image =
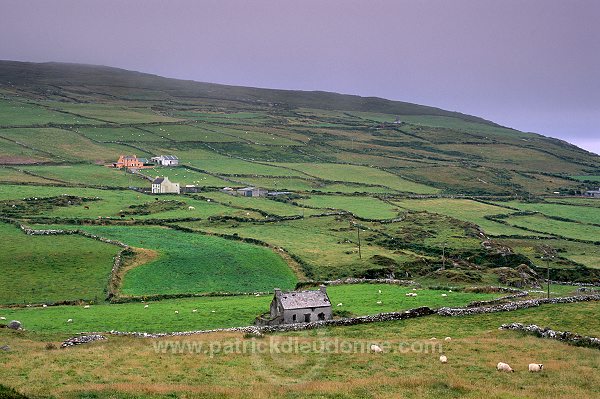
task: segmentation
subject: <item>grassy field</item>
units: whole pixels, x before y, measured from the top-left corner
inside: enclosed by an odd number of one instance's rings
[[[482,228],[486,234],[495,235],[538,235],[518,228],[504,225],[485,218],[484,216],[491,215],[506,214],[514,212],[508,209],[485,204],[476,201],[465,199],[434,199],[418,200],[404,199],[393,202],[400,207],[415,211],[424,211],[442,214],[461,220],[474,223]]]
[[[513,226],[526,228],[563,237],[577,239],[594,242],[600,237],[600,227],[596,226],[550,219],[541,215],[528,215],[524,216],[512,216],[506,219],[506,222]]]
[[[198,330],[252,325],[256,316],[268,311],[272,293],[258,296],[251,295],[170,299],[153,302],[102,305],[92,306],[87,309],[82,306],[54,306],[46,308],[22,308],[18,309],[0,308],[0,316],[21,321],[28,330],[43,333],[75,333],[81,331],[130,331],[163,332]],[[414,291],[410,288],[383,284],[354,284],[356,285],[332,286],[328,287],[328,294],[335,310],[341,310],[357,316],[405,310],[422,306],[437,308],[445,306],[464,306],[472,301],[491,299],[499,294],[478,294],[457,292],[447,293],[447,297],[440,296],[444,291],[421,289]],[[418,297],[406,297],[407,292],[416,292]],[[68,318],[73,319],[72,323],[65,322]]]
[[[317,195],[311,195],[310,198],[302,200],[297,202],[308,206],[322,208],[329,208],[348,211],[359,217],[370,219],[391,219],[399,215],[399,209],[376,198],[364,196],[355,196],[351,197],[347,196]]]
[[[129,227],[77,226],[83,230],[108,238],[118,240],[132,246],[158,251],[159,255],[157,259],[132,269],[125,275],[122,292],[127,295],[137,295],[220,292],[252,292],[269,290],[276,286],[283,288],[292,288],[297,280],[282,258],[267,248],[211,236],[187,233],[159,227]]]
[[[510,322],[534,323],[595,336],[600,334],[600,308],[597,303],[550,305],[518,311],[456,318],[427,317],[411,320],[326,329],[302,333],[277,334],[262,340],[245,338],[235,332],[153,340],[109,336],[108,340],[85,346],[53,351],[44,349],[46,342],[57,341],[57,336],[12,333],[0,330],[0,339],[15,349],[11,352],[0,352],[1,359],[12,367],[3,368],[3,383],[29,395],[53,395],[69,399],[90,396],[97,398],[153,398],[171,396],[216,398],[221,397],[329,397],[372,398],[396,396],[429,398],[452,397],[500,399],[510,397],[596,398],[600,392],[600,362],[595,350],[570,346],[557,342],[497,329],[500,324]],[[507,362],[517,369],[515,373],[501,374],[494,371],[497,361]],[[527,373],[526,366],[532,362],[545,364],[545,371],[540,374]],[[282,346],[292,342],[318,349],[281,351]],[[363,352],[373,342],[385,347],[385,354],[376,354]],[[242,349],[263,344],[269,351],[234,350],[236,344]],[[452,342],[433,343],[428,338],[451,336]],[[440,351],[447,355],[449,363],[441,366],[438,360]],[[181,351],[171,352],[167,344],[180,345]],[[330,345],[329,349],[320,351],[322,343]],[[185,349],[192,342],[197,349]],[[239,378],[241,372],[248,378]]]
[[[0,304],[44,303],[50,303],[65,300],[73,300],[104,301],[106,294],[105,290],[113,263],[113,257],[120,249],[119,247],[79,236],[28,236],[12,225],[0,223],[0,262],[3,266],[0,281]]]
[[[587,224],[600,224],[600,208],[588,207],[583,209],[579,206],[573,205],[546,203],[527,203],[513,201],[498,203],[499,205],[510,206],[525,211],[531,211],[543,213],[548,216],[564,218]],[[588,201],[593,201],[593,199]]]
[[[378,169],[361,166],[351,165],[329,164],[318,164],[284,164],[282,165],[325,180],[349,182],[384,186],[398,191],[422,194],[430,194],[438,192],[440,190],[417,183],[409,181],[400,177]]]

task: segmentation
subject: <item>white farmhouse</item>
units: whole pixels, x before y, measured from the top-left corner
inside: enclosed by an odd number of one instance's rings
[[[180,194],[180,187],[179,183],[174,183],[169,181],[168,177],[157,177],[152,181],[152,193],[155,194],[173,193]]]

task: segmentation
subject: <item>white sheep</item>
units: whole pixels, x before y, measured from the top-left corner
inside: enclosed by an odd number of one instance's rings
[[[195,210],[195,207],[194,206],[190,206],[189,205],[188,210]]]
[[[89,309],[90,307],[90,305],[86,305],[85,304],[84,309]]]
[[[529,364],[528,368],[529,372],[541,372],[543,369],[543,364]]]
[[[72,323],[73,321],[73,319],[69,319],[68,318],[67,323]]]
[[[382,301],[377,301],[377,304],[382,304]]]
[[[378,290],[378,293],[381,294],[383,292],[380,290]]]
[[[175,314],[179,314],[179,310],[178,312],[176,309]]]
[[[444,340],[448,342],[451,341],[452,338],[448,336],[447,338],[446,336]]]
[[[193,309],[192,312],[192,313],[196,313],[197,311],[197,309]]]
[[[6,320],[6,317],[0,317],[0,320]]]
[[[211,310],[211,313],[216,313],[216,311],[215,310]]]
[[[343,305],[342,303],[338,303],[339,304],[335,305],[339,307]]]
[[[150,308],[148,307],[150,306],[146,304],[144,307],[144,309]]]
[[[443,363],[447,363],[448,361],[446,356],[445,355],[441,355],[439,358],[440,362]]]
[[[375,344],[373,344],[370,346],[370,350],[373,352],[378,353],[382,353],[383,351],[381,347]]]
[[[442,297],[447,297],[447,294],[441,294]]]
[[[497,365],[497,371],[510,372],[514,372],[514,371],[507,363],[499,362]]]
[[[43,304],[42,306],[43,308],[47,308],[47,304]]]

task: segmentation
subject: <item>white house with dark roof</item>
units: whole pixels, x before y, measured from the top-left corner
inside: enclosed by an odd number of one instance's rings
[[[159,155],[161,156],[152,157],[151,160],[156,163],[163,166],[176,166],[180,163],[177,157],[173,155]]]
[[[275,288],[275,294],[270,306],[270,318],[267,320],[262,320],[262,324],[273,325],[284,324],[303,323],[328,320],[332,319],[332,310],[330,301],[326,290],[326,286],[321,285],[318,290],[295,291],[283,292],[279,289]]]
[[[173,193],[180,194],[180,184],[169,181],[168,177],[159,177],[157,176],[152,182],[151,190],[153,194],[158,194]]]

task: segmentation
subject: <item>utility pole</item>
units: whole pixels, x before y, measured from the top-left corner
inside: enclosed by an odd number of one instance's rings
[[[362,259],[361,248],[360,230],[360,227],[361,226],[357,225],[357,229],[358,245],[359,259]]]
[[[549,258],[547,255],[546,259],[547,269],[547,297],[549,300],[550,296],[550,273],[549,262]]]

